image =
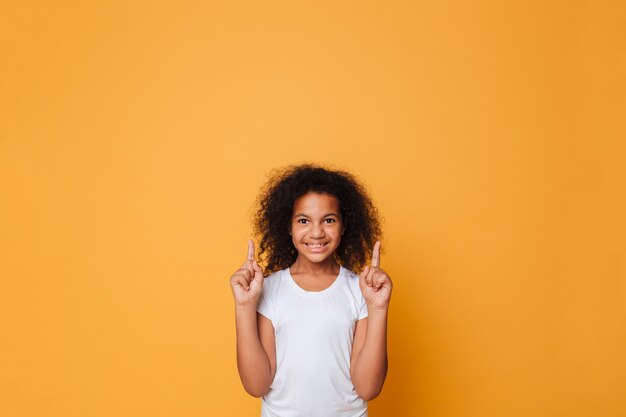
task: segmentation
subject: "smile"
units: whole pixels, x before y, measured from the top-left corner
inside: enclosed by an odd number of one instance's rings
[[[321,248],[327,245],[330,242],[324,242],[326,243],[317,244],[313,244],[305,243],[306,246],[313,249],[317,248]]]

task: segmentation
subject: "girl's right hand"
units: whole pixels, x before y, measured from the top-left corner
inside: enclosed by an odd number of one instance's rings
[[[234,272],[230,279],[230,282],[235,300],[236,305],[246,306],[250,305],[255,307],[261,294],[264,279],[263,270],[254,259],[254,243],[250,238],[248,241],[248,250],[247,259],[244,263],[241,268]]]

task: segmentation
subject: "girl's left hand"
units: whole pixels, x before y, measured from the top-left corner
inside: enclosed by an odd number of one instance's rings
[[[384,310],[388,308],[393,285],[391,280],[385,271],[380,268],[380,240],[374,244],[371,266],[367,265],[361,273],[359,282],[361,290],[367,304],[369,310],[376,309]]]

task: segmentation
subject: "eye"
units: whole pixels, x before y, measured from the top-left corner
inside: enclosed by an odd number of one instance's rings
[[[335,219],[331,218],[325,219],[325,221],[329,223],[334,223],[335,221]]]
[[[307,219],[301,218],[297,220],[297,223],[305,224],[303,223],[307,222]]]

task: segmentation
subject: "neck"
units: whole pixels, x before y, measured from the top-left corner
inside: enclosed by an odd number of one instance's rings
[[[299,256],[290,268],[293,273],[308,273],[316,275],[319,274],[338,274],[340,267],[338,263],[330,256],[322,262],[317,263],[311,262],[304,257]]]

